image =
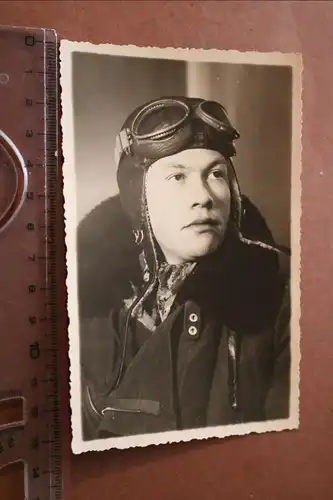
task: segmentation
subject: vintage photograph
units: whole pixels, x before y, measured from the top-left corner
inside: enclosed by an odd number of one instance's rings
[[[301,57],[297,54],[266,53],[102,45],[62,41],[61,50],[62,132],[67,264],[71,412],[74,453],[139,446],[299,428],[300,297],[301,135]]]

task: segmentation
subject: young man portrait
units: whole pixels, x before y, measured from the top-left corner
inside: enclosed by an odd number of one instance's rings
[[[290,331],[289,252],[275,241],[264,217],[239,186],[233,162],[239,133],[230,123],[225,108],[218,102],[179,96],[164,96],[142,104],[128,116],[116,140],[117,180],[120,194],[96,207],[82,223],[78,233],[82,258],[79,254],[80,348],[83,432],[85,440],[289,418],[290,368]],[[95,300],[97,288],[102,300]]]

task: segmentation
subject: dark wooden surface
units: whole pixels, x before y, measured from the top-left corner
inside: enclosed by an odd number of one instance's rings
[[[55,28],[61,38],[125,44],[270,51],[298,52],[303,54],[304,70],[303,114],[302,235],[302,258],[301,425],[298,431],[236,437],[221,441],[215,440],[124,451],[113,451],[72,456],[69,451],[69,434],[64,437],[66,499],[75,500],[179,499],[236,500],[331,500],[333,496],[333,374],[332,304],[333,238],[332,222],[333,150],[333,65],[333,2],[139,2],[10,1],[0,3],[0,23]],[[18,500],[14,487],[18,482],[14,471],[6,480],[0,479],[0,498]],[[64,404],[64,421],[68,420]]]

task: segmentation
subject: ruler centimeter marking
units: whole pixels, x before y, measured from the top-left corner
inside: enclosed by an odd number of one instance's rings
[[[0,127],[13,141],[23,157],[28,177],[28,185],[23,205],[17,216],[0,236],[0,261],[9,267],[0,289],[0,304],[5,311],[0,316],[0,335],[11,335],[7,356],[0,355],[0,399],[11,397],[24,397],[24,424],[0,429],[0,466],[24,459],[25,471],[26,499],[31,500],[58,500],[63,499],[59,371],[60,356],[59,349],[59,330],[57,253],[59,221],[60,188],[58,150],[58,46],[55,31],[49,30],[0,27],[0,42],[7,56],[0,55],[0,74],[5,68],[9,78],[8,89],[0,88],[0,105],[5,112],[0,119]]]

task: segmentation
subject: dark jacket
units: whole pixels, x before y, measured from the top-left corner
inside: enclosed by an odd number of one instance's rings
[[[136,265],[137,250],[131,242],[125,221],[121,223],[121,232],[112,232],[113,248],[117,247],[119,260],[113,260],[110,254],[104,259],[89,256],[89,240],[93,239],[96,247],[101,246],[87,229],[88,223],[96,231],[93,218],[97,216],[95,211],[79,230],[79,281],[81,328],[82,406],[84,438],[88,439],[255,421],[288,417],[290,361],[289,259],[285,254],[242,243],[230,235],[219,251],[198,263],[194,273],[187,278],[178,293],[168,318],[152,333],[133,317],[127,326],[123,301],[130,296],[129,281],[140,280],[140,272]],[[271,235],[264,221],[253,205],[247,200],[246,205],[252,214],[245,233],[273,244]],[[98,285],[92,269],[102,267],[104,274]],[[114,208],[121,210],[113,199]],[[86,300],[89,289],[91,300]],[[119,379],[122,360],[124,365]],[[122,242],[120,248],[117,233]]]

